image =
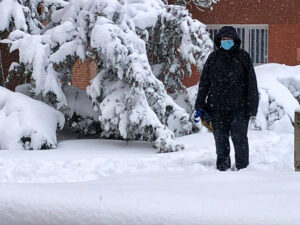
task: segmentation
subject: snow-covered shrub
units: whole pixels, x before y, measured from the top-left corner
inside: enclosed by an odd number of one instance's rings
[[[300,108],[299,102],[297,100],[298,94],[300,91],[300,66],[289,66],[278,64],[267,64],[255,67],[259,91],[259,98],[260,96],[258,111],[255,121],[250,123],[250,128],[258,130],[264,130],[268,129],[283,132],[293,132],[294,115]],[[188,89],[189,102],[194,103],[197,95],[198,85],[196,85]]]
[[[62,113],[41,102],[30,98],[22,94],[12,92],[7,89],[0,87],[0,149],[46,149],[55,148],[57,143],[56,136],[56,132],[57,128],[63,129],[64,124],[64,117]]]
[[[11,51],[19,49],[21,70],[29,74],[33,82],[33,91],[35,95],[50,96],[54,94],[55,98],[51,98],[51,104],[63,112],[68,105],[64,89],[70,84],[72,77],[72,67],[76,59],[84,60],[88,57],[97,64],[97,74],[87,89],[87,93],[92,101],[94,110],[99,113],[102,137],[150,141],[162,152],[176,151],[184,147],[174,141],[174,136],[181,136],[192,132],[192,124],[188,113],[169,96],[166,90],[171,88],[176,89],[181,86],[180,79],[184,73],[189,71],[189,65],[194,64],[201,67],[212,47],[212,43],[202,23],[192,20],[185,8],[178,6],[168,6],[159,0],[126,0],[122,1],[112,0],[77,0],[70,2],[63,8],[53,12],[47,28],[43,34],[32,35],[18,30],[11,33],[7,42],[11,44]],[[152,52],[159,40],[162,51]],[[154,74],[152,69],[161,67],[160,71]],[[186,68],[180,67],[186,64]]]
[[[296,111],[300,109],[300,105],[296,98],[297,96],[297,92],[300,91],[300,66],[289,66],[278,64],[266,64],[255,68],[257,76],[258,84],[260,91],[260,106],[261,110],[259,110],[255,123],[251,124],[252,128],[264,129],[265,126],[268,129],[289,132],[293,132],[294,115]]]
[[[65,116],[66,121],[65,128],[70,129],[75,133],[80,135],[78,136],[88,136],[98,134],[100,134],[101,130],[99,118],[99,114],[93,110],[93,104],[89,99],[86,92],[76,87],[70,86],[65,86],[63,90],[66,97],[67,106],[65,106],[62,110]],[[45,102],[50,103],[49,99],[45,99],[44,95],[35,95],[32,89],[32,85],[30,83],[17,86],[15,91],[21,93],[30,97],[36,100],[39,100]]]

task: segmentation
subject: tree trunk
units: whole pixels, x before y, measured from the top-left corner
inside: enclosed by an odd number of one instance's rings
[[[0,86],[5,87],[5,81],[3,68],[2,64],[1,49],[0,52]]]

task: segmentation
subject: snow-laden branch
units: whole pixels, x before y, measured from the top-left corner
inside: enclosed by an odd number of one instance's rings
[[[0,3],[0,13],[1,17],[0,26],[0,37],[2,32],[10,32],[14,30],[19,30],[30,33],[35,34],[39,33],[43,27],[43,23],[50,14],[52,10],[66,6],[68,4],[63,0],[17,0],[19,1],[13,0],[2,0]]]
[[[214,4],[218,3],[221,0],[187,0],[187,2],[192,3],[196,6],[199,7],[209,8],[210,7]]]
[[[220,2],[220,0],[166,0],[164,1],[168,4],[173,4],[185,6],[188,5],[193,5],[199,8],[211,8],[213,4]]]

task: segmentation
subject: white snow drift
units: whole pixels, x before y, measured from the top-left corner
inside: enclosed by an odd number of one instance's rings
[[[56,131],[57,127],[63,128],[64,124],[64,118],[63,114],[52,108],[44,103],[30,98],[22,94],[12,92],[7,89],[0,87],[0,149],[32,149],[51,148],[55,147],[57,143],[56,136]]]

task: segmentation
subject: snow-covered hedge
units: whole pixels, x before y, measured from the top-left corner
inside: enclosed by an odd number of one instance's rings
[[[250,123],[250,128],[258,130],[271,130],[283,132],[293,132],[294,115],[296,111],[300,110],[299,99],[300,101],[300,66],[289,66],[278,64],[267,64],[255,67],[260,97],[258,112],[255,121]],[[185,97],[181,96],[181,98],[185,98],[185,105],[191,107],[192,107],[195,102],[198,89],[197,85],[188,89],[187,95]]]
[[[57,143],[56,134],[57,128],[63,128],[64,124],[64,115],[46,104],[28,97],[22,94],[12,92],[7,89],[0,87],[0,149],[46,149],[55,148]]]

